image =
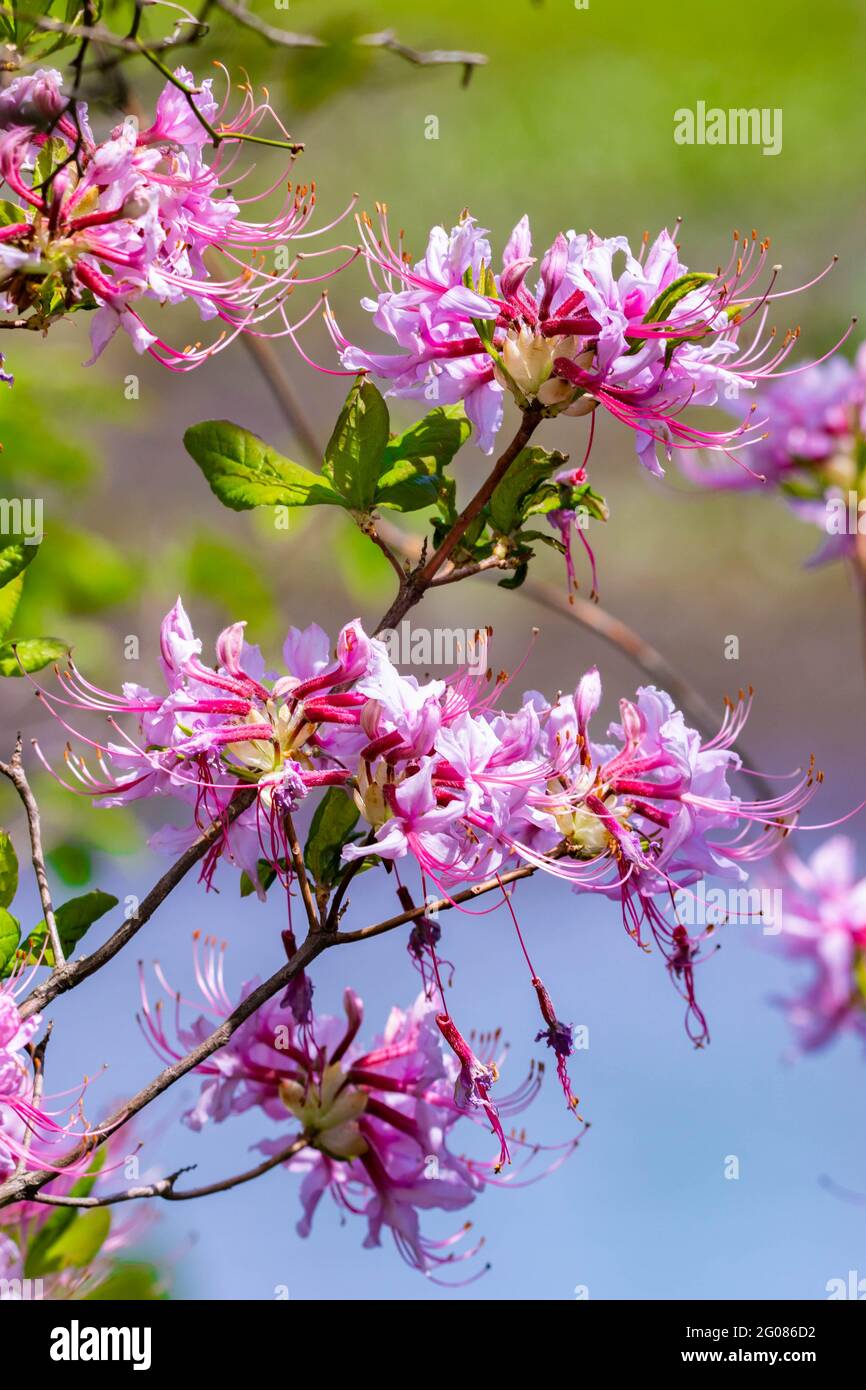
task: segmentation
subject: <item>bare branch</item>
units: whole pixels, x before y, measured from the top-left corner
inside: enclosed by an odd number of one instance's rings
[[[254,802],[257,791],[250,787],[235,795],[220,819],[214,821],[162,876],[142,901],[136,911],[99,947],[89,955],[56,969],[45,982],[35,987],[19,1007],[22,1018],[26,1018],[41,1010],[55,997],[74,988],[105,965],[130,941],[190,870],[206,853],[227,827]]]
[[[464,69],[464,84],[468,81],[474,68],[488,64],[489,59],[486,54],[457,50],[418,50],[402,42],[392,29],[356,37],[355,43],[360,46],[379,49],[389,52],[416,66],[458,66]],[[240,24],[254,32],[275,46],[293,49],[321,49],[329,46],[326,41],[314,35],[288,31],[268,23],[252,12],[239,0],[214,0],[220,10]]]
[[[183,1057],[165,1068],[101,1125],[98,1130],[84,1138],[75,1148],[58,1160],[56,1170],[41,1169],[14,1176],[0,1186],[0,1208],[31,1197],[57,1176],[57,1170],[64,1170],[107,1142],[111,1135],[214,1053],[227,1044],[241,1025],[272,997],[287,987],[334,939],[320,932],[310,935],[282,968],[250,993],[226,1019],[205,1039]]]
[[[36,29],[44,32],[60,34],[75,39],[82,39],[132,55],[142,54],[142,43],[136,38],[117,35],[103,25],[93,25],[60,21],[44,15],[31,15],[27,17]],[[166,51],[191,41],[191,37],[181,37],[180,32],[181,24],[188,24],[197,32],[208,27],[195,20],[180,20],[172,35],[148,43],[147,48],[150,53]]]
[[[78,1198],[41,1192],[35,1194],[33,1201],[46,1205],[80,1208],[108,1207],[129,1201],[156,1198],[174,1202],[193,1200],[230,1190],[252,1181],[288,1161],[309,1144],[305,1136],[299,1136],[277,1154],[268,1158],[249,1170],[203,1186],[178,1192],[174,1186],[182,1175],[195,1169],[197,1165],[189,1165],[152,1184],[101,1196]]]
[[[371,938],[388,932],[424,916],[432,916],[509,884],[532,876],[537,870],[535,866],[525,865],[518,868],[481,881],[466,889],[445,898],[413,908],[393,917],[370,926],[353,931],[334,933],[328,941],[328,945],[346,944]],[[554,859],[561,857],[561,852],[554,851],[547,858]]]
[[[55,972],[66,964],[56,923],[44,859],[41,836],[41,826],[38,806],[23,768],[22,757],[22,738],[20,732],[16,739],[16,745],[10,763],[0,762],[0,773],[11,782],[24,806],[28,823],[32,862],[37,883],[49,940],[54,958]]]
[[[291,814],[286,812],[284,818],[289,849],[311,932],[317,932],[321,926],[313,899],[300,844]]]

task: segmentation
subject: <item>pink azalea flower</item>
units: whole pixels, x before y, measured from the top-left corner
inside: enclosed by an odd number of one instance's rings
[[[245,175],[237,166],[237,136],[252,135],[266,118],[277,120],[267,101],[258,104],[247,87],[240,111],[231,119],[213,93],[211,78],[196,88],[191,74],[181,67],[174,75],[197,93],[191,100],[170,82],[158,98],[154,122],[144,131],[129,117],[99,143],[91,132],[85,103],[73,103],[63,94],[59,73],[44,70],[15,80],[0,96],[0,175],[21,215],[0,229],[0,306],[16,313],[41,315],[45,323],[80,306],[92,308],[91,333],[94,359],[121,326],[139,352],[146,351],[172,370],[188,371],[225,347],[241,332],[292,337],[297,326],[289,322],[285,301],[297,282],[298,256],[278,270],[275,251],[312,235],[307,229],[315,208],[315,188],[287,186],[280,209],[260,222],[248,217],[252,197],[238,198],[232,192]],[[174,305],[191,300],[205,321],[213,320],[221,329],[209,344],[174,349],[148,327],[142,315],[145,301]],[[210,136],[191,105],[220,135],[219,147],[206,159]],[[50,151],[53,165],[49,174],[37,161]]]
[[[21,1018],[15,998],[23,989],[21,977],[0,983],[0,1181],[10,1176],[19,1166],[28,1171],[44,1167],[53,1168],[57,1165],[58,1149],[68,1138],[73,1137],[78,1114],[77,1105],[59,1112],[47,1110],[45,1099],[37,1097],[33,1071],[26,1051],[41,1027],[41,1015],[35,1013],[25,1020]],[[68,1169],[73,1173],[79,1173],[82,1163],[78,1162]]]
[[[744,883],[752,864],[773,852],[821,782],[811,764],[782,795],[756,799],[740,796],[729,784],[741,767],[733,746],[747,718],[750,700],[727,706],[721,730],[709,741],[690,727],[667,693],[648,686],[620,704],[621,716],[598,744],[589,729],[602,695],[598,671],[592,670],[553,705],[533,691],[511,712],[497,707],[511,681],[460,674],[422,686],[394,668],[384,643],[366,635],[358,621],[345,625],[332,658],[326,636],[316,627],[291,631],[284,650],[288,674],[268,675],[262,654],[244,639],[244,624],[234,624],[218,636],[216,666],[208,667],[179,599],[161,626],[160,654],[168,695],[130,684],[118,696],[92,686],[73,666],[61,675],[63,695],[39,694],[67,730],[64,707],[105,713],[122,742],[91,741],[98,767],[68,750],[65,763],[84,793],[109,805],[156,795],[173,797],[193,810],[187,824],[158,832],[151,843],[177,853],[210,826],[219,830],[202,862],[202,879],[209,885],[221,858],[244,870],[263,897],[258,868],[263,859],[288,891],[295,881],[286,820],[295,810],[303,817],[322,787],[344,787],[359,811],[362,827],[342,847],[344,863],[370,858],[417,865],[424,897],[431,882],[444,896],[522,863],[558,878],[572,888],[619,899],[628,933],[642,946],[645,925],[663,953],[672,978],[688,1004],[688,1029],[699,1042],[707,1033],[692,987],[704,937],[691,938],[671,911],[673,896],[712,876]],[[438,933],[418,922],[409,946],[423,973],[432,962]],[[567,1031],[540,997],[548,1044],[563,1058]],[[252,792],[252,804],[228,823],[234,797]],[[138,720],[138,737],[122,732],[116,717],[125,714]],[[303,983],[294,1004],[302,1021],[309,1003]]]
[[[866,344],[861,344],[854,365],[839,355],[803,370],[798,376],[768,383],[758,394],[758,408],[765,421],[765,434],[750,453],[748,470],[726,459],[715,463],[681,456],[682,471],[701,486],[718,490],[776,488],[794,512],[803,520],[821,527],[827,537],[808,564],[815,565],[839,558],[853,558],[857,548],[857,532],[848,526],[830,529],[831,505],[839,503],[845,516],[851,492],[859,496],[859,453],[866,438]]]
[[[640,459],[652,473],[662,473],[656,450],[707,448],[728,452],[735,443],[753,443],[760,431],[747,414],[736,428],[710,432],[682,422],[686,405],[714,405],[724,390],[746,388],[778,372],[797,339],[789,333],[777,349],[765,332],[768,307],[774,298],[775,270],[764,290],[756,288],[767,261],[769,243],[747,238],[735,243],[729,266],[716,274],[691,273],[680,261],[675,236],[664,231],[635,257],[625,237],[601,238],[594,234],[560,233],[542,257],[538,283],[531,289],[526,280],[534,264],[528,218],[523,217],[509,237],[497,275],[487,234],[467,214],[449,234],[440,226],[431,232],[425,257],[412,268],[400,245],[394,246],[383,214],[379,240],[364,219],[359,223],[376,296],[363,301],[377,327],[397,342],[399,354],[377,355],[348,342],[330,315],[331,331],[347,370],[367,372],[391,382],[391,395],[447,403],[463,400],[480,448],[490,453],[502,421],[504,391],[509,390],[522,406],[535,401],[554,414],[586,415],[600,405],[635,432]]]
[[[783,908],[780,944],[790,957],[810,967],[810,976],[802,993],[777,1000],[784,1009],[800,1048],[810,1050],[822,1048],[844,1032],[853,1032],[866,1040],[866,878],[857,878],[854,843],[845,836],[837,835],[824,842],[805,862],[786,849],[770,867],[769,882],[781,887]]]
[[[368,1224],[364,1247],[379,1246],[383,1232],[389,1231],[401,1256],[413,1267],[432,1277],[474,1255],[479,1247],[457,1253],[455,1249],[469,1225],[442,1241],[424,1236],[420,1217],[426,1210],[458,1211],[467,1208],[487,1185],[504,1185],[499,1166],[461,1154],[453,1148],[453,1132],[472,1119],[492,1120],[505,1143],[499,1114],[517,1114],[537,1095],[541,1075],[535,1069],[522,1087],[495,1107],[487,1094],[497,1075],[495,1063],[477,1060],[466,1044],[458,1062],[443,1052],[438,1039],[436,1010],[422,993],[409,1010],[392,1009],[382,1036],[367,1048],[358,1041],[363,1021],[362,1002],[350,988],[344,994],[344,1021],[315,1014],[304,1027],[276,1000],[269,1001],[239,1028],[227,1045],[196,1070],[206,1077],[198,1101],[185,1118],[194,1130],[255,1108],[289,1131],[257,1145],[267,1155],[281,1154],[298,1132],[307,1143],[285,1163],[289,1171],[302,1174],[300,1235],[308,1236],[320,1201],[328,1193],[343,1213],[362,1216]],[[179,1047],[185,1052],[235,1007],[224,989],[222,951],[206,942],[203,955],[196,943],[196,977],[206,1010],[189,1027],[179,1022],[182,1007],[197,1007],[162,982],[177,1005]],[[142,983],[143,1027],[152,1044],[166,1060],[181,1055],[167,1034],[160,1007],[152,1008]],[[524,1157],[517,1174],[540,1153],[550,1153],[549,1168],[556,1166],[575,1149],[579,1137],[551,1151],[518,1137],[510,1142]],[[484,1099],[476,1117],[472,1098],[483,1089]],[[464,1083],[471,1056],[474,1069],[467,1094]],[[243,999],[255,985],[250,981],[240,992]]]

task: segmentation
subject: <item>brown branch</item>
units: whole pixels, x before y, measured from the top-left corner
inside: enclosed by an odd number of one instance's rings
[[[331,941],[320,932],[310,935],[284,966],[247,996],[227,1018],[205,1039],[182,1058],[168,1066],[140,1090],[93,1133],[83,1138],[75,1148],[58,1160],[57,1169],[65,1170],[107,1142],[111,1135],[187,1074],[228,1043],[236,1031],[266,1002],[281,991],[319,955]],[[57,1175],[57,1170],[40,1169],[12,1177],[0,1186],[0,1208],[22,1200],[28,1200]]]
[[[288,374],[275,354],[272,343],[268,340],[249,333],[242,333],[239,338],[253,359],[297,441],[313,462],[321,463],[322,450],[306,417]]]
[[[320,928],[320,924],[308,878],[300,844],[291,814],[286,811],[284,819],[289,849],[311,932],[317,932]]]
[[[101,1196],[78,1198],[41,1192],[35,1194],[33,1201],[46,1205],[88,1209],[98,1207],[106,1207],[130,1201],[154,1198],[177,1202],[197,1199],[235,1188],[259,1177],[286,1162],[308,1145],[308,1140],[303,1136],[299,1136],[283,1150],[242,1173],[196,1188],[178,1192],[174,1186],[182,1175],[193,1170],[198,1165],[189,1165],[152,1184]]]
[[[255,801],[256,791],[251,788],[236,794],[220,819],[213,822],[164,874],[141,902],[137,910],[99,947],[89,955],[56,969],[44,983],[35,987],[19,1007],[23,1019],[39,1011],[56,996],[67,992],[98,971],[126,945],[149,919],[165,899],[178,885],[192,867],[198,862],[229,825]]]
[[[544,415],[544,409],[540,404],[532,403],[523,410],[519,429],[481,486],[460,514],[435,552],[429,559],[419,561],[417,568],[404,578],[394,601],[377,625],[375,633],[396,627],[409,610],[418,603],[459,544],[465,533],[477,518],[514,461],[528,442]]]
[[[22,757],[22,737],[20,733],[16,736],[16,744],[10,763],[0,762],[0,773],[11,782],[24,806],[27,819],[31,849],[31,857],[38,888],[49,940],[54,958],[55,974],[65,966],[65,960],[56,923],[44,859],[41,836],[41,827],[39,809],[23,768]]]
[[[418,50],[402,42],[391,29],[358,37],[353,41],[358,45],[387,51],[416,66],[461,66],[464,70],[464,83],[474,68],[488,64],[486,54],[456,50]],[[292,49],[323,49],[329,46],[327,41],[315,35],[288,31],[268,23],[247,9],[246,5],[236,0],[215,0],[216,5],[228,16],[275,46]]]
[[[42,15],[29,15],[28,18],[38,30],[84,40],[120,51],[131,55],[142,54],[142,43],[136,38],[126,38],[116,34],[103,26],[64,22]],[[191,38],[182,37],[179,32],[180,24],[189,24],[194,30],[207,29],[197,20],[183,20],[178,22],[173,35],[149,42],[146,47],[150,53],[165,51],[189,43]]]
[[[482,881],[449,897],[426,903],[381,922],[350,932],[337,932],[328,940],[328,945],[346,944],[363,940],[383,934],[420,917],[432,916],[500,888],[504,885],[530,877],[537,871],[536,866],[525,865]],[[554,852],[547,857],[553,859],[561,857],[561,852]]]

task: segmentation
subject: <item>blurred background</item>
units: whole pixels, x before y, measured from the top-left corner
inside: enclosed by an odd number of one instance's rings
[[[530,212],[536,250],[569,227],[639,240],[682,217],[681,258],[694,270],[726,263],[734,228],[770,236],[786,289],[810,279],[837,253],[837,268],[812,291],[776,306],[780,329],[801,323],[803,355],[826,352],[866,301],[862,214],[866,162],[861,95],[866,12],[856,0],[765,0],[643,5],[605,0],[420,5],[294,0],[289,11],[255,0],[251,8],[270,24],[327,37],[325,49],[290,53],[215,16],[209,39],[183,57],[201,78],[217,56],[266,86],[292,134],[307,146],[293,177],[316,181],[321,219],[330,221],[357,192],[362,208],[384,201],[416,259],[434,222],[451,226],[467,205],[499,249],[520,215]],[[757,927],[733,927],[698,981],[713,1035],[710,1049],[694,1052],[659,956],[644,957],[624,935],[616,909],[544,883],[519,890],[520,918],[562,1015],[591,1030],[574,1077],[591,1129],[576,1157],[536,1188],[486,1194],[473,1213],[493,1267],[477,1285],[442,1291],[406,1269],[392,1247],[362,1252],[363,1222],[345,1226],[325,1207],[311,1241],[296,1237],[297,1180],[282,1173],[204,1204],[165,1211],[153,1247],[173,1264],[175,1297],[269,1299],[284,1284],[293,1298],[570,1298],[584,1285],[592,1298],[824,1298],[826,1281],[866,1267],[866,1212],[823,1189],[820,1175],[866,1190],[859,1048],[849,1039],[821,1056],[791,1062],[785,1021],[769,1000],[797,978]],[[223,511],[181,446],[184,427],[207,417],[229,417],[296,458],[304,457],[253,360],[240,343],[188,376],[171,375],[118,337],[87,371],[86,314],[54,328],[46,342],[8,333],[3,345],[17,384],[0,395],[3,494],[44,497],[46,544],[29,570],[16,629],[65,637],[96,683],[157,680],[157,621],[180,591],[206,649],[225,621],[248,618],[248,633],[275,660],[287,625],[377,619],[390,598],[390,571],[342,518],[313,510],[278,532],[269,517]],[[753,767],[788,773],[814,753],[828,780],[806,820],[828,822],[860,801],[864,785],[862,612],[844,568],[803,569],[819,538],[773,498],[698,495],[671,470],[661,483],[641,472],[629,434],[600,419],[590,474],[612,509],[608,526],[594,528],[603,606],[641,632],[714,707],[749,683],[757,696],[744,741]],[[571,688],[587,665],[600,664],[609,715],[641,679],[625,657],[576,624],[482,578],[426,600],[425,624],[494,625],[494,664],[513,668],[541,626],[521,679],[525,687]],[[157,1069],[135,1026],[135,961],[126,957],[51,1010],[64,1044],[52,1048],[49,1090],[111,1065],[90,1089],[95,1112]],[[138,950],[188,986],[193,929],[228,938],[231,981],[272,972],[280,958],[281,903],[238,899],[236,878],[226,873],[211,896],[187,883],[138,938]],[[446,922],[445,952],[457,965],[452,1012],[483,1028],[502,1024],[513,1045],[508,1071],[516,1085],[530,1058],[536,1007],[502,913]],[[59,881],[142,895],[164,866],[142,848],[148,830],[125,812],[95,811],[38,777]],[[334,1010],[348,981],[365,996],[369,1032],[379,1032],[392,1002],[409,1003],[418,984],[397,933],[316,963],[317,1003]],[[164,1100],[149,1158],[167,1168],[198,1160],[201,1182],[241,1169],[264,1127],[247,1118],[200,1137],[169,1123],[181,1108],[175,1092]],[[783,149],[674,144],[674,111],[696,105],[782,109]],[[277,348],[315,437],[326,440],[347,383],[315,373],[283,344]],[[390,27],[412,47],[482,51],[490,59],[463,87],[459,67],[418,67],[354,39]],[[19,727],[58,754],[62,731],[47,726],[24,681],[5,680],[0,691],[6,745]],[[346,336],[379,347],[359,302],[366,281],[354,268],[332,285],[332,301]],[[553,1078],[527,1125],[545,1143],[570,1135]],[[540,442],[583,457],[584,421],[548,422]],[[160,85],[138,63],[124,68],[134,102],[147,111]],[[368,876],[352,899],[359,922],[390,913]],[[467,496],[486,465],[470,442],[454,466]],[[174,310],[160,321],[178,346],[198,336],[195,321]],[[326,334],[314,324],[304,342],[316,360],[332,362]],[[563,587],[562,562],[545,549],[535,572]],[[279,157],[259,151],[257,178],[274,181]],[[140,661],[123,658],[129,635],[140,638]],[[727,1156],[740,1158],[740,1179],[724,1179]],[[0,813],[17,824],[17,810],[3,789]],[[395,426],[414,418],[405,403],[393,403]],[[739,638],[739,660],[724,657],[729,637]]]

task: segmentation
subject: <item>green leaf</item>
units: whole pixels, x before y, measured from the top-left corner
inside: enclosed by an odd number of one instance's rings
[[[102,1247],[109,1233],[111,1224],[111,1213],[108,1208],[101,1207],[84,1210],[73,1220],[45,1252],[45,1257],[53,1269],[82,1268],[92,1263]]]
[[[390,422],[386,403],[373,383],[365,379],[359,379],[352,388],[341,412],[325,451],[324,472],[352,510],[367,511],[373,504],[389,438]]]
[[[0,548],[0,590],[13,580],[31,563],[39,548],[38,543],[28,543],[22,538],[14,537]]]
[[[687,272],[675,280],[657,296],[644,317],[644,323],[663,323],[668,319],[673,308],[688,294],[702,285],[718,279],[717,274],[700,272]],[[644,344],[642,338],[638,345]]]
[[[522,562],[517,566],[512,574],[498,581],[498,586],[510,590],[514,590],[520,588],[526,579],[528,572],[528,562]]]
[[[418,421],[387,443],[383,462],[388,470],[403,462],[422,465],[428,473],[434,473],[448,465],[471,434],[471,428],[462,403],[436,407]]]
[[[63,883],[71,887],[83,887],[92,876],[93,868],[92,856],[89,848],[85,843],[75,840],[69,840],[55,846],[46,856],[47,864]]]
[[[68,957],[95,921],[117,905],[118,899],[110,894],[96,889],[70,900],[55,909],[55,919],[64,955]],[[44,920],[39,922],[28,936],[24,945],[29,963],[38,959],[47,935],[47,928]],[[52,948],[48,945],[42,957],[43,963],[51,966],[55,964]]]
[[[0,200],[0,225],[5,226],[26,222],[27,218],[24,209],[6,200]]]
[[[23,589],[24,577],[23,572],[10,582],[0,589],[0,639],[6,636],[11,626],[18,608]]]
[[[376,491],[375,505],[404,513],[415,511],[436,504],[440,494],[440,485],[437,479],[424,471],[421,465],[404,460],[382,476]]]
[[[15,955],[20,941],[20,923],[4,906],[0,911],[0,978],[5,978],[12,972]]]
[[[130,1302],[135,1301],[159,1301],[167,1298],[167,1294],[161,1283],[160,1273],[155,1267],[145,1263],[124,1261],[117,1262],[111,1273],[95,1288],[83,1296],[85,1300],[96,1301]]]
[[[266,892],[276,878],[276,871],[273,865],[267,859],[258,859],[257,868],[257,876],[261,889]],[[247,872],[243,871],[240,877],[240,894],[242,898],[247,897],[256,892],[255,885]]]
[[[443,501],[447,508],[452,480],[443,477],[443,471],[471,434],[471,426],[465,415],[463,404],[436,407],[424,417],[388,443],[383,460],[383,471],[380,475],[375,498],[376,505],[404,512],[410,512]]]
[[[62,659],[69,651],[68,645],[60,639],[46,637],[3,642],[0,646],[0,677],[15,677],[23,674],[36,672],[52,662]]]
[[[56,1245],[80,1215],[74,1207],[61,1207],[55,1209],[43,1224],[34,1238],[30,1241],[25,1258],[25,1276],[31,1278],[54,1272],[61,1267],[61,1254],[55,1251]],[[95,1155],[86,1174],[76,1181],[70,1190],[69,1195],[77,1198],[89,1196],[107,1157],[107,1149],[103,1147]]]
[[[525,506],[539,484],[546,481],[567,462],[567,456],[557,452],[549,452],[539,447],[532,447],[521,451],[492,494],[489,505],[489,513],[492,527],[501,534],[508,536],[518,527],[524,515]]]
[[[330,787],[320,802],[313,817],[304,850],[304,860],[318,885],[330,886],[336,882],[341,869],[340,855],[359,818],[359,812],[352,797],[341,788]]]
[[[69,161],[69,150],[65,141],[55,136],[51,136],[45,141],[35,162],[33,178],[33,189],[38,189],[61,164]]]
[[[341,497],[317,474],[283,457],[252,433],[228,421],[206,421],[188,428],[184,436],[185,447],[204,474],[213,492],[223,504],[235,510],[245,510],[264,505],[299,507],[323,504],[344,506]]]
[[[55,1260],[48,1254],[54,1245],[74,1222],[78,1214],[75,1208],[58,1206],[43,1224],[29,1245],[25,1258],[24,1273],[26,1278],[34,1278],[54,1272],[59,1268],[59,1257]]]
[[[8,908],[14,900],[18,885],[18,859],[11,838],[5,829],[0,829],[0,907]]]

